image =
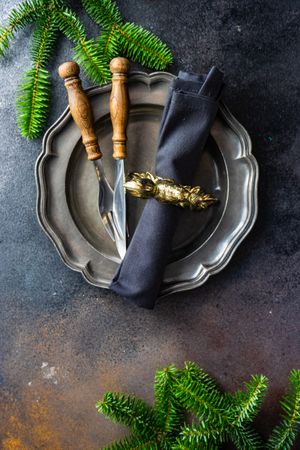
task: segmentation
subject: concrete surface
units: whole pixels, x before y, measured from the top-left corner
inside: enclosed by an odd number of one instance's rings
[[[118,0],[125,17],[149,28],[163,38],[173,50],[176,63],[171,70],[176,73],[178,68],[205,72],[213,62],[224,70],[228,85],[224,99],[252,137],[254,152],[260,167],[259,200],[259,217],[251,234],[242,244],[227,268],[212,278],[202,287],[191,292],[175,295],[163,301],[152,312],[136,308],[109,292],[89,286],[79,275],[65,267],[49,240],[38,225],[35,211],[36,191],[33,166],[41,148],[41,139],[31,142],[20,137],[15,121],[15,91],[22,72],[29,67],[28,46],[29,31],[19,33],[14,44],[0,63],[0,148],[1,154],[0,177],[0,249],[0,440],[2,449],[94,450],[124,434],[124,429],[97,415],[94,404],[109,389],[132,392],[151,402],[153,377],[155,369],[173,362],[181,366],[184,360],[194,360],[213,375],[223,387],[233,391],[254,373],[265,373],[270,379],[270,391],[256,426],[265,437],[278,420],[278,400],[284,391],[290,369],[300,367],[299,307],[299,273],[300,257],[299,208],[300,204],[299,165],[300,136],[299,131],[299,31],[300,11],[298,1],[245,0],[159,1]],[[66,107],[65,93],[56,71],[58,64],[71,57],[71,45],[61,38],[52,67],[54,90],[50,125]],[[8,13],[18,0],[1,1],[1,23],[5,22]],[[84,19],[92,37],[98,30],[82,13],[80,2],[71,2]]]

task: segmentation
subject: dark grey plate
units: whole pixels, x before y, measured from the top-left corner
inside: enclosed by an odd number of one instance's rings
[[[214,124],[198,169],[197,183],[218,197],[220,203],[200,213],[187,210],[175,236],[173,250],[166,272],[161,296],[177,291],[191,289],[204,283],[208,276],[221,270],[228,262],[234,251],[253,226],[257,212],[257,187],[258,169],[256,161],[251,153],[251,141],[246,131],[231,114],[225,106],[221,105],[219,114]],[[108,287],[119,265],[118,254],[114,245],[104,230],[97,208],[98,184],[93,164],[87,161],[79,132],[67,109],[45,135],[43,143],[43,150],[37,162],[36,171],[38,190],[37,213],[41,225],[55,245],[65,263],[73,269],[81,272],[88,282],[101,287]],[[135,73],[129,76],[130,115],[127,132],[128,138],[128,158],[126,162],[126,171],[154,171],[155,152],[160,120],[169,84],[174,75],[159,72],[151,74]],[[113,185],[114,162],[112,158],[111,127],[109,116],[109,100],[111,85],[88,90],[95,118],[97,135],[104,155],[103,162],[108,179]],[[145,202],[128,196],[128,219],[130,234],[134,231]]]

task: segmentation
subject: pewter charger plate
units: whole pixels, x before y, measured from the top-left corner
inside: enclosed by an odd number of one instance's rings
[[[194,288],[204,283],[210,275],[219,272],[229,261],[235,250],[253,226],[257,212],[257,189],[258,169],[256,161],[251,152],[251,142],[247,132],[232,115],[223,103],[213,126],[197,172],[196,182],[219,199],[219,203],[202,212],[185,211],[174,239],[173,250],[165,272],[161,296]],[[36,166],[38,196],[37,203],[37,214],[41,225],[54,244],[66,265],[82,274],[88,282],[99,287],[108,288],[120,262],[115,246],[104,229],[97,209],[98,183],[93,163],[87,160],[79,132],[67,108],[54,125],[49,129],[44,138],[43,149]],[[130,75],[128,84],[131,107],[127,131],[128,139],[128,158],[126,162],[126,171],[154,171],[155,153],[161,116],[170,82],[173,78],[172,74],[159,72],[150,75],[138,72]],[[96,130],[104,157],[103,162],[108,179],[113,185],[114,164],[111,139],[112,131],[109,113],[109,101],[111,85],[87,90],[93,108]],[[132,235],[144,206],[145,200],[133,198],[127,195],[128,206],[127,213],[130,235]]]

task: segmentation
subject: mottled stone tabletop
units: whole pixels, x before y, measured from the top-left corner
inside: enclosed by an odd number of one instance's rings
[[[258,219],[251,233],[238,249],[227,268],[196,290],[174,295],[160,302],[152,312],[137,308],[107,291],[88,285],[79,274],[67,268],[40,227],[36,217],[36,187],[34,173],[35,161],[41,150],[41,139],[31,142],[22,138],[16,126],[15,105],[16,87],[24,70],[30,66],[28,51],[30,30],[19,33],[14,44],[0,63],[0,201],[0,446],[4,449],[53,449],[94,450],[124,434],[125,430],[96,414],[95,403],[108,390],[123,390],[153,401],[152,383],[155,370],[172,362],[180,366],[186,360],[194,360],[213,375],[224,388],[232,390],[237,388],[254,373],[263,373],[270,378],[270,390],[256,426],[265,437],[278,420],[278,400],[284,391],[290,370],[300,367],[300,291],[299,278],[300,256],[299,209],[300,205],[299,58],[299,3],[292,0],[249,0],[158,1],[118,0],[125,19],[137,22],[155,32],[169,44],[175,56],[175,65],[170,69],[174,74],[180,69],[204,72],[214,63],[225,72],[227,85],[225,100],[234,114],[250,133],[260,170]],[[54,122],[66,107],[65,91],[57,74],[57,66],[72,55],[71,44],[62,38],[52,65],[54,99],[48,126]],[[70,2],[84,20],[92,37],[97,34],[97,27],[84,15],[79,1]],[[5,21],[10,10],[18,0],[1,1],[1,23]]]

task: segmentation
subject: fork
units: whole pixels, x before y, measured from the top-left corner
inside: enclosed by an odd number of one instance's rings
[[[82,84],[79,76],[80,68],[76,62],[70,61],[60,65],[58,72],[60,76],[64,81],[68,96],[69,105],[71,114],[82,135],[82,141],[85,147],[88,159],[94,162],[96,172],[99,182],[99,189],[98,206],[100,215],[104,226],[111,239],[114,241],[117,234],[112,212],[113,202],[113,191],[106,177],[102,161],[102,153],[93,126],[94,120],[91,106],[88,97],[82,88]]]

